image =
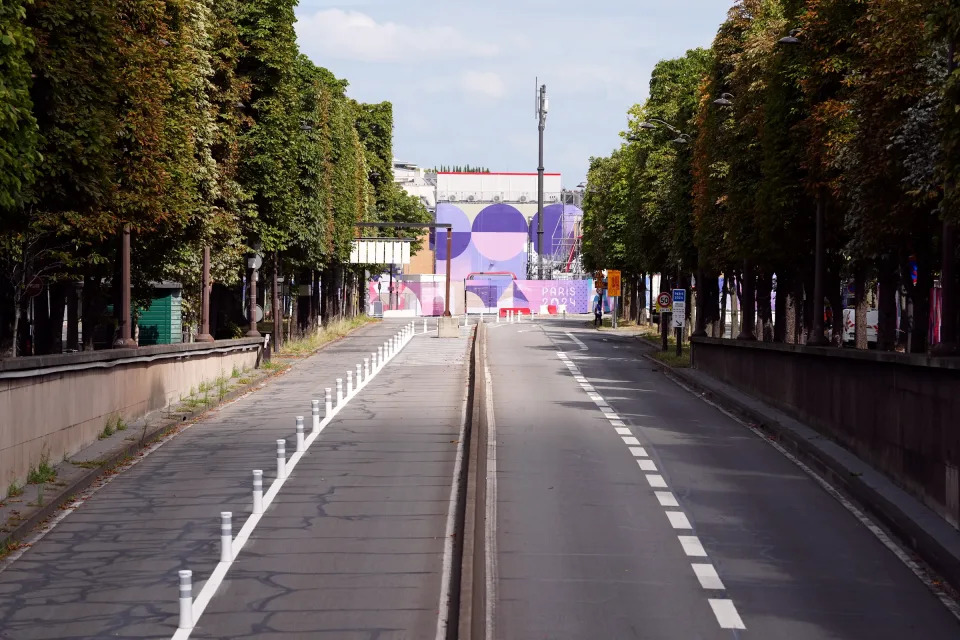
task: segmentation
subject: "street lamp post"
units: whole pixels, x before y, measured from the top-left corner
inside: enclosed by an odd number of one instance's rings
[[[259,268],[262,264],[262,259],[258,253],[259,243],[255,243],[256,246],[251,247],[254,251],[248,255],[247,263],[249,278],[249,289],[248,312],[249,328],[245,335],[247,337],[260,338],[262,334],[258,331],[256,314],[257,306],[257,289],[256,284]]]
[[[544,134],[546,117],[549,105],[546,95],[546,85],[541,85],[539,89],[539,97],[537,103],[537,109],[539,140],[538,188],[538,219],[537,242],[538,264],[539,279],[544,280],[542,243],[543,237],[543,213],[544,191]]]

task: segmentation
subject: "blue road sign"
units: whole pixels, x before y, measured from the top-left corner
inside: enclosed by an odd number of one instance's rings
[[[686,291],[683,289],[674,289],[672,293],[673,293],[673,302],[676,303],[678,302],[685,303],[686,299]]]

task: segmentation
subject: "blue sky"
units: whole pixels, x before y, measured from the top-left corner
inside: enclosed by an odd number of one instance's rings
[[[547,84],[550,107],[545,138],[546,171],[562,171],[566,188],[583,181],[591,155],[607,155],[618,143],[629,106],[646,99],[650,70],[658,60],[682,55],[687,49],[709,45],[733,0],[474,0],[300,0],[297,29],[302,52],[350,83],[349,95],[362,102],[392,101],[395,120],[394,152],[398,159],[424,166],[460,164],[485,165],[495,171],[537,171],[537,125],[534,113],[535,77]]]

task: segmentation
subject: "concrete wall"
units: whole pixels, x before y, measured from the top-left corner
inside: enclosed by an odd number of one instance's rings
[[[203,382],[210,382],[222,375],[230,376],[234,367],[239,369],[256,367],[261,341],[256,338],[205,343],[166,345],[129,349],[0,360],[0,493],[14,480],[22,482],[30,468],[46,455],[55,463],[74,454],[96,440],[109,418],[120,415],[128,422],[178,402]]]
[[[847,447],[920,499],[956,527],[960,519],[960,359],[934,358],[888,353],[740,342],[707,338],[693,338],[693,366],[756,397],[761,398]]]

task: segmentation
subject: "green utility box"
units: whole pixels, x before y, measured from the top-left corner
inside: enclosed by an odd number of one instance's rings
[[[178,283],[162,283],[154,287],[154,297],[149,307],[141,312],[138,323],[139,331],[139,346],[145,346],[160,344],[173,344],[182,342],[182,286]]]

